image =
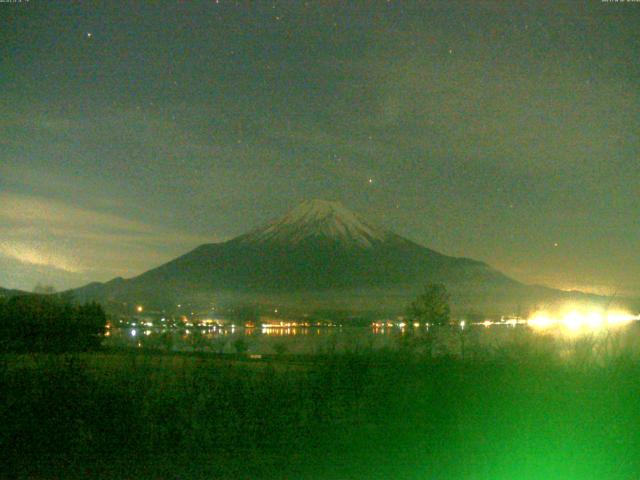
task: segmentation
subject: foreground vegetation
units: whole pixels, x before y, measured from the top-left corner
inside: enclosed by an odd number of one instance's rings
[[[0,368],[0,447],[4,455],[3,478],[292,478],[327,479],[365,478],[450,479],[637,479],[640,469],[640,363],[630,354],[620,351],[596,358],[594,345],[578,344],[569,358],[544,341],[530,337],[517,344],[468,358],[448,357],[426,358],[405,349],[378,352],[364,351],[311,357],[305,362],[285,357],[261,362],[229,360],[203,355],[131,353],[4,354]]]
[[[107,319],[103,309],[98,303],[77,304],[70,298],[64,296],[35,294],[15,296],[8,299],[0,298],[0,352],[62,352],[95,350],[100,348]]]

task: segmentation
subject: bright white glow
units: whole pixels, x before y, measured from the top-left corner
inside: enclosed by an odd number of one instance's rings
[[[597,311],[592,311],[587,314],[584,319],[585,324],[592,330],[596,330],[600,329],[604,326],[605,320],[602,313]]]
[[[608,325],[613,326],[620,326],[625,325],[635,320],[640,320],[640,315],[636,316],[633,316],[627,313],[619,311],[608,312],[606,320]]]
[[[573,311],[565,315],[563,319],[563,323],[568,329],[572,331],[576,331],[580,330],[583,326],[584,318],[578,311]]]
[[[537,312],[532,318],[528,320],[527,324],[535,329],[539,330],[543,330],[548,328],[556,324],[556,320],[549,317],[546,313],[542,312]]]
[[[136,329],[132,329],[130,333],[131,336],[134,337],[138,334],[137,333]]]
[[[466,322],[467,321],[463,320],[461,321],[460,322],[460,328],[463,329],[465,328]]]
[[[548,313],[543,311],[537,312],[527,321],[527,324],[536,330],[548,330],[554,327],[559,327],[565,332],[570,334],[589,333],[594,333],[626,325],[635,320],[639,320],[640,316],[634,316],[627,312],[621,311],[606,311],[601,309],[590,307],[582,307],[573,305],[554,315]]]
[[[0,244],[0,256],[7,257],[29,265],[49,267],[72,273],[81,273],[84,269],[71,257],[60,255],[55,249],[51,249],[44,245],[37,245],[33,246],[22,243],[3,241]]]

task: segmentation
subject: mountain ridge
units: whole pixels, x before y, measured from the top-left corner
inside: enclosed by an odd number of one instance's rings
[[[0,288],[0,298],[8,298],[16,296],[29,295],[30,295],[30,292],[14,289],[9,289],[1,287]]]
[[[247,243],[298,243],[310,237],[318,237],[369,248],[375,243],[387,240],[392,234],[384,229],[374,226],[357,214],[344,207],[340,202],[315,199],[303,202],[283,216],[240,236],[240,241]]]
[[[133,302],[168,305],[192,300],[205,303],[226,298],[230,303],[260,298],[262,303],[282,304],[287,303],[304,309],[316,303],[319,308],[332,308],[336,305],[346,308],[398,311],[428,282],[444,282],[451,292],[454,310],[494,308],[502,313],[512,312],[550,297],[567,298],[566,294],[556,290],[525,285],[507,276],[483,262],[468,258],[448,256],[374,225],[337,202],[310,199],[283,215],[233,239],[218,243],[203,244],[172,260],[129,279],[117,278],[103,284],[95,282],[75,290],[74,294],[82,299],[115,302]]]

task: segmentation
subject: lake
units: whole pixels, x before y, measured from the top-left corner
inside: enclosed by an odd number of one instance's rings
[[[299,327],[266,327],[244,328],[225,326],[177,328],[146,326],[110,329],[104,343],[108,347],[123,347],[157,349],[188,352],[195,351],[218,353],[235,353],[241,350],[249,355],[271,355],[276,353],[299,354],[314,354],[408,348],[424,352],[429,344],[435,355],[449,354],[458,355],[464,351],[474,353],[513,346],[521,349],[524,344],[538,348],[555,348],[566,352],[585,345],[600,349],[629,349],[640,353],[640,324],[636,321],[630,321],[620,325],[596,328],[584,324],[582,329],[560,324],[541,329],[538,324],[508,322],[467,325],[463,329],[458,326],[408,328],[380,326],[361,327],[345,326]]]

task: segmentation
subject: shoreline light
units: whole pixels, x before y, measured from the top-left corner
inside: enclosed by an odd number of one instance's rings
[[[591,333],[624,326],[634,321],[640,320],[640,316],[635,316],[627,312],[621,311],[605,311],[597,309],[589,310],[575,308],[555,315],[553,315],[543,311],[537,312],[525,322],[535,330],[540,331],[548,330],[554,328],[560,328],[570,333],[591,332]]]

